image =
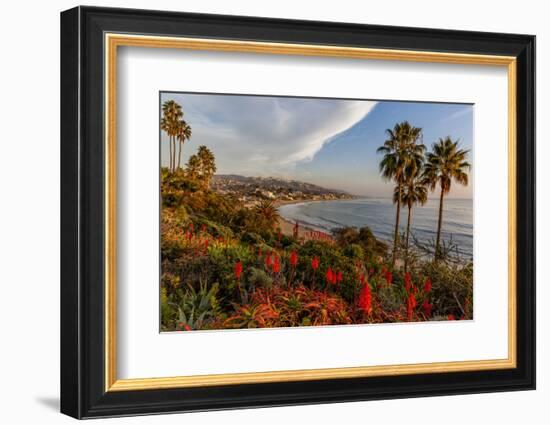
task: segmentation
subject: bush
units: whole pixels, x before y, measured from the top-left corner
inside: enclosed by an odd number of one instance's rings
[[[422,265],[422,273],[431,279],[432,283],[432,289],[431,298],[434,308],[433,315],[446,317],[452,315],[456,318],[473,319],[473,308],[472,304],[473,296],[473,267],[472,262],[464,266],[459,265],[453,266],[446,265],[442,263],[427,262]]]
[[[271,288],[273,283],[273,279],[263,270],[255,267],[251,267],[248,277],[248,281],[251,287],[258,288],[263,288],[267,289]]]
[[[255,245],[259,245],[264,243],[264,240],[259,234],[251,232],[244,232],[241,237],[241,242]]]
[[[355,259],[363,259],[365,254],[363,248],[358,244],[354,243],[344,247],[343,251],[344,255],[350,258]]]
[[[359,245],[370,259],[376,256],[384,256],[387,251],[387,246],[382,242],[377,240],[369,227],[365,226],[358,230],[353,227],[345,227],[332,230],[337,243],[340,247],[345,249],[352,245]]]

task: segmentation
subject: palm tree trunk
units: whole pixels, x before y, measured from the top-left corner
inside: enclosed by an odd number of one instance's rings
[[[405,254],[404,271],[407,272],[408,267],[408,263],[409,257],[408,259],[409,249],[409,241],[410,229],[412,210],[412,205],[408,205],[408,215],[407,226],[406,235],[405,250],[406,256]]]
[[[170,134],[169,139],[169,153],[170,151],[169,158],[169,166],[168,164],[169,171],[171,171],[172,159],[172,137]]]
[[[171,172],[175,171],[175,159],[176,151],[175,136],[173,136],[172,139],[172,145],[173,153],[170,166],[171,168]]]
[[[437,231],[436,244],[435,251],[435,255],[434,262],[438,260],[440,255],[439,250],[440,252],[440,242],[442,223],[443,208],[444,192],[442,187],[441,189],[440,197],[439,212],[438,224]]]
[[[179,147],[178,154],[178,161],[177,166],[178,170],[180,168],[181,158],[181,153],[183,145],[182,141],[180,139],[178,142]]]
[[[399,183],[398,186],[398,195],[396,211],[395,231],[394,234],[394,244],[392,258],[392,268],[395,264],[397,253],[397,248],[399,241],[399,224],[400,218],[401,196],[401,183]]]

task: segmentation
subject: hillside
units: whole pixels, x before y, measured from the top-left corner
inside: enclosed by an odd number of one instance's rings
[[[350,199],[354,196],[344,191],[325,188],[314,184],[293,180],[271,177],[250,177],[238,175],[215,175],[212,180],[211,185],[212,189],[221,194],[228,195],[234,195],[244,201],[252,201],[260,199],[269,199],[285,201],[300,200],[313,200]]]

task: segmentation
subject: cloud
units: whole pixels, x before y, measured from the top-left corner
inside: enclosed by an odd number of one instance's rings
[[[464,107],[456,111],[445,117],[440,121],[445,122],[447,122],[461,117],[469,114],[473,112],[473,108],[472,105],[465,105]]]
[[[325,145],[363,119],[375,106],[378,102],[362,101],[292,98],[247,96],[202,95],[193,94],[175,94],[163,96],[163,100],[172,98],[181,104],[185,114],[185,118],[192,127],[193,137],[185,147],[185,159],[197,146],[205,144],[215,152],[219,173],[235,173],[265,175],[273,175],[292,170],[299,163],[311,160]]]

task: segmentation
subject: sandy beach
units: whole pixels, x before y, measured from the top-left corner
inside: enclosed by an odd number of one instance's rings
[[[291,222],[287,220],[280,216],[279,221],[279,226],[283,234],[289,236],[293,236],[295,223]],[[274,205],[277,209],[283,205],[295,204],[304,202],[308,202],[303,200],[291,200],[293,201],[285,200],[275,200]],[[298,229],[298,237],[305,237],[307,232],[313,231],[313,229],[308,228],[304,226],[300,225]]]
[[[279,218],[279,226],[283,234],[289,236],[293,236],[295,224],[288,221],[283,218]],[[309,228],[302,225],[299,225],[298,232],[298,237],[301,238],[306,238],[307,234],[314,230]]]
[[[319,239],[319,234],[321,233],[326,237],[332,239],[331,235],[323,232],[319,232],[318,230],[304,225],[299,222],[298,231],[298,238],[303,239]],[[280,216],[279,221],[279,226],[281,230],[282,234],[289,236],[293,236],[294,232],[295,222],[289,221]],[[283,205],[303,203],[306,202],[317,202],[314,200],[294,200],[292,201],[276,201],[275,205],[277,208]]]

